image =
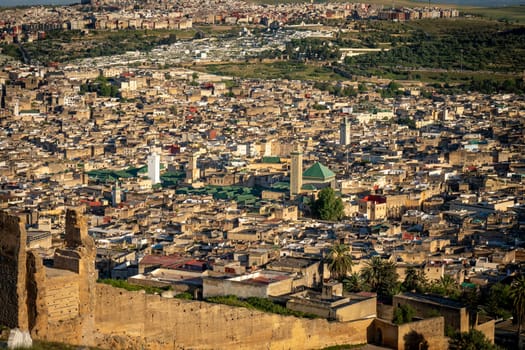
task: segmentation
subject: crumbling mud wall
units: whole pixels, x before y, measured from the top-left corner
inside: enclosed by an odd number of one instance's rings
[[[27,236],[24,225],[18,217],[9,215],[5,212],[0,212],[0,275],[2,279],[0,285],[0,324],[13,328],[17,327],[23,330],[29,330],[28,320],[26,284],[26,247]]]
[[[57,249],[54,256],[54,268],[46,268],[43,278],[38,274],[34,274],[38,290],[33,303],[36,313],[35,325],[32,329],[32,333],[36,338],[79,345],[89,345],[93,344],[95,297],[95,289],[97,276],[95,266],[96,249],[93,239],[87,234],[87,223],[85,217],[75,210],[66,211],[65,248]],[[38,267],[36,271],[42,271]]]
[[[149,349],[154,350],[173,349],[317,349],[339,344],[362,344],[367,342],[367,333],[374,319],[369,319],[343,323],[337,322],[329,322],[323,319],[309,319],[265,313],[244,308],[202,302],[163,298],[157,295],[150,295],[139,292],[131,292],[101,284],[97,284],[95,322],[97,331],[95,345],[108,349]]]

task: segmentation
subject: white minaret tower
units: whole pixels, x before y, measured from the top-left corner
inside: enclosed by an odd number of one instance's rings
[[[291,198],[300,193],[302,188],[303,158],[303,153],[297,145],[291,153],[291,158],[290,181],[290,194]]]
[[[118,182],[116,182],[112,189],[112,205],[114,206],[118,206],[119,203],[121,203],[121,199],[122,195],[120,186]]]
[[[14,106],[14,116],[19,116],[19,100],[17,99]]]
[[[149,155],[147,159],[148,171],[148,176],[151,181],[153,186],[154,185],[160,183],[160,155],[159,155],[155,152],[154,152]]]

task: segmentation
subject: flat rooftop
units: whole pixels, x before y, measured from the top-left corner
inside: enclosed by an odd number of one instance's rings
[[[285,257],[271,263],[270,262],[269,267],[278,268],[276,267],[291,268],[305,268],[317,262],[318,261],[310,259],[302,258],[289,257]]]

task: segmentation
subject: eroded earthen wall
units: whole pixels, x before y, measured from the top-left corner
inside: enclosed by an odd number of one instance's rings
[[[372,319],[345,323],[331,322],[321,319],[314,320],[270,314],[242,308],[202,302],[173,299],[164,299],[159,296],[127,291],[102,284],[97,284],[95,322],[97,333],[94,345],[114,349],[181,349],[186,348],[201,349],[317,349],[338,344],[361,344],[367,342],[367,332],[373,321]]]
[[[25,229],[19,218],[8,214],[4,212],[0,212],[0,274],[1,278],[0,289],[0,325],[4,325],[12,328],[18,327],[24,330],[28,330],[28,325],[26,287],[26,252],[25,247],[27,238]]]
[[[32,251],[27,251],[26,268],[26,276],[27,310],[29,331],[38,326],[40,327],[47,323],[47,309],[45,303],[45,272],[41,257],[36,253]]]

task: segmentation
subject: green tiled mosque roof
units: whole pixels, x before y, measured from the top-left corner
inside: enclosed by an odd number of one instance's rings
[[[303,178],[312,178],[317,179],[324,180],[335,177],[335,173],[333,172],[327,167],[318,162],[314,164],[309,168],[303,172]]]

